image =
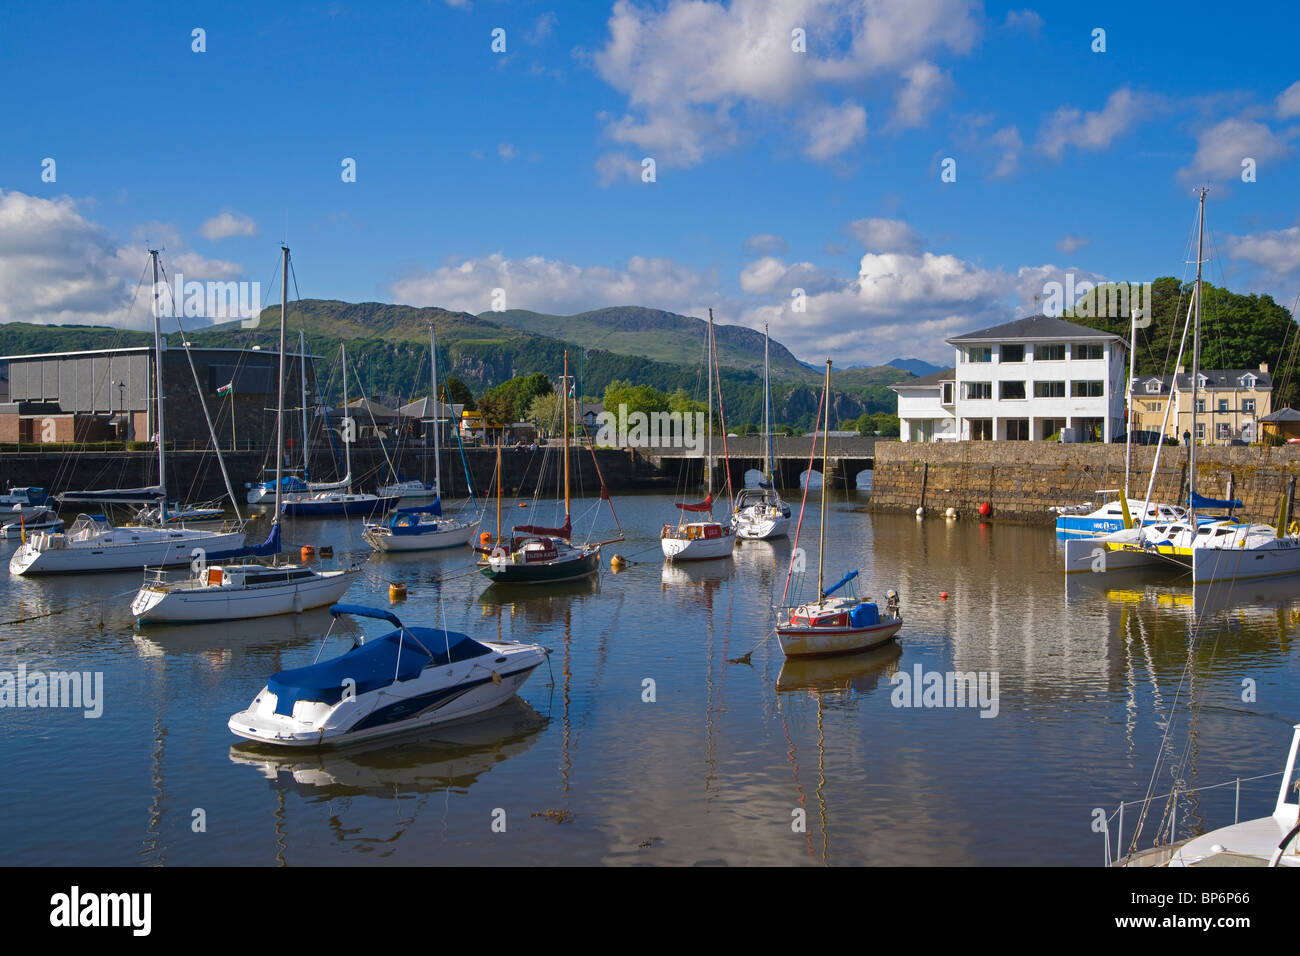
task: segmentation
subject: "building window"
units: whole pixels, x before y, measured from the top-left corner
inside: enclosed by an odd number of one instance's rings
[[[1071,381],[1071,397],[1102,397],[1104,394],[1104,381]]]
[[[1152,381],[1147,383],[1146,390],[1149,393],[1159,394],[1161,390],[1161,383],[1158,381]]]
[[[992,419],[969,419],[970,433],[970,438],[974,441],[988,441],[993,440],[993,434]]]
[[[941,385],[942,398],[941,399],[942,404],[947,405],[953,404],[953,382],[943,382]]]
[[[1025,357],[1025,348],[1023,344],[1003,344],[1000,349],[1000,361],[1006,363],[1019,362],[1023,362]]]
[[[1206,410],[1206,403],[1204,399],[1197,399],[1195,405],[1195,413],[1204,413]]]
[[[1248,375],[1242,378],[1241,381],[1242,386],[1248,388],[1254,388],[1256,383],[1254,376]]]
[[[969,400],[988,400],[992,399],[992,382],[964,382],[963,385],[963,398]]]
[[[1075,343],[1073,349],[1073,358],[1076,360],[1100,360],[1104,358],[1104,344],[1082,343]]]
[[[1066,419],[1039,419],[1038,424],[1040,431],[1040,440],[1055,440],[1059,438],[1059,434],[1062,429],[1066,427]]]
[[[1034,398],[1061,398],[1065,397],[1065,381],[1036,381],[1034,384]]]
[[[1256,409],[1256,403],[1254,399],[1244,399],[1242,407],[1243,412],[1254,413]]]
[[[1055,344],[1053,345],[1036,345],[1034,348],[1034,359],[1037,361],[1065,361],[1065,344]]]
[[[1222,413],[1227,413],[1229,410],[1229,399],[1218,399],[1218,411]]]
[[[1145,410],[1150,413],[1162,413],[1164,408],[1162,403],[1149,402],[1145,404]]]
[[[1216,426],[1216,439],[1221,440],[1226,440],[1230,438],[1230,427],[1228,423],[1218,423]]]
[[[1195,427],[1195,436],[1196,440],[1201,441],[1205,438],[1205,423],[1197,423]]]
[[[1000,383],[999,392],[999,398],[1002,400],[1022,400],[1026,398],[1025,381],[1004,381]]]
[[[992,351],[991,347],[968,347],[965,352],[967,362],[976,363],[988,363],[992,361]]]
[[[1021,441],[1027,441],[1030,439],[1029,424],[1029,419],[1006,419],[1006,436],[1007,440]]]

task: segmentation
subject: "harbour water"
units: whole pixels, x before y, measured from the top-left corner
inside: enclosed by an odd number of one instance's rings
[[[732,561],[665,567],[657,530],[677,513],[666,495],[629,496],[615,502],[629,540],[608,547],[600,580],[536,591],[490,591],[467,550],[375,557],[345,600],[388,607],[388,583],[405,582],[409,598],[393,609],[409,624],[439,624],[486,638],[540,642],[553,650],[550,667],[534,672],[517,702],[474,722],[342,750],[278,753],[237,742],[225,726],[275,671],[313,661],[332,622],[326,611],[232,624],[137,628],[127,610],[140,573],[23,579],[1,574],[0,670],[101,672],[103,715],[88,719],[79,709],[0,709],[0,756],[9,772],[0,800],[0,844],[6,864],[127,865],[479,864],[1100,865],[1105,850],[1092,813],[1173,785],[1169,773],[1150,779],[1161,745],[1180,758],[1182,788],[1279,771],[1300,703],[1292,642],[1300,630],[1300,594],[1294,581],[1193,597],[1175,575],[1064,589],[1059,546],[1050,529],[864,513],[865,497],[839,494],[827,529],[827,581],[858,566],[863,594],[899,590],[906,622],[897,645],[859,657],[791,666],[768,635],[785,583],[791,542],[743,542]],[[937,702],[894,680],[958,671],[982,675],[996,700]],[[357,521],[299,521],[287,527],[288,546],[333,544],[338,555],[367,553]],[[1179,835],[1232,822],[1236,790],[1230,787],[1185,799],[1177,810]],[[1274,777],[1240,786],[1241,818],[1268,813],[1278,788]],[[815,588],[817,521],[812,507],[802,529],[808,569],[803,598]],[[334,634],[382,633],[382,622],[343,619]],[[577,538],[593,528],[594,501],[573,508]],[[616,551],[632,559],[627,571],[610,573],[607,558]],[[608,509],[595,521],[593,538],[609,532]],[[1144,846],[1164,806],[1151,810]],[[344,650],[331,638],[324,656]]]

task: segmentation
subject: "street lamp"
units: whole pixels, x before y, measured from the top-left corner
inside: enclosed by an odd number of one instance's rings
[[[123,436],[126,436],[128,433],[125,427],[124,408],[124,397],[125,381],[115,381],[111,384],[119,388],[119,427]]]

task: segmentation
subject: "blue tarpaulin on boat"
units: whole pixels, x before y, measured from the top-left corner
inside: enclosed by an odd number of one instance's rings
[[[875,603],[865,602],[853,608],[850,614],[850,622],[852,627],[867,627],[874,626],[879,623],[878,607]]]
[[[428,628],[408,628],[403,631],[396,630],[376,639],[372,639],[335,659],[278,673],[268,680],[268,689],[277,695],[276,713],[291,717],[295,701],[304,700],[334,704],[341,700],[345,681],[355,681],[354,691],[358,695],[417,677],[427,665],[440,666],[488,653],[489,649],[461,633]]]
[[[1194,494],[1190,496],[1189,506],[1195,508],[1235,509],[1243,507],[1242,501],[1234,499],[1230,500],[1215,499],[1204,497],[1198,494]]]
[[[402,514],[429,514],[441,517],[442,513],[440,498],[434,500],[432,503],[420,506],[415,506],[397,509],[397,513]]]

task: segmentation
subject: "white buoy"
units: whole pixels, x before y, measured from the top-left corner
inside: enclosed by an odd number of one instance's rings
[[[950,518],[957,518],[957,512],[955,508],[950,506],[946,509],[945,513],[945,517]]]
[[[924,507],[918,507],[915,512],[916,517],[923,517],[924,513]]]

